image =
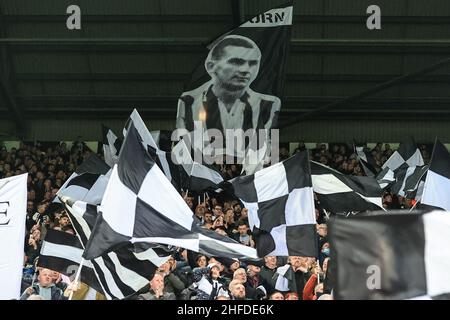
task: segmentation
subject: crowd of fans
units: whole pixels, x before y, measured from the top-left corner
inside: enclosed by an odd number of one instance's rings
[[[320,203],[316,201],[317,236],[318,250],[316,257],[280,257],[268,256],[259,261],[209,257],[182,249],[173,254],[166,263],[161,266],[146,288],[129,299],[156,300],[185,299],[212,300],[245,299],[258,300],[262,299],[281,300],[313,300],[332,299],[332,281],[329,277],[330,253],[330,245],[327,239],[327,230],[326,217],[320,207]],[[75,234],[68,217],[59,205],[52,202],[56,194],[66,180],[91,152],[82,142],[75,142],[70,149],[63,143],[47,148],[22,143],[19,148],[13,148],[8,151],[3,146],[0,150],[0,179],[28,172],[28,193],[22,299],[40,299],[55,300],[66,299],[72,291],[75,297],[82,299],[85,284],[71,284],[64,280],[64,276],[53,270],[35,268],[43,240],[48,229],[54,229]],[[182,193],[184,199],[200,221],[203,227],[234,239],[244,245],[255,247],[255,241],[249,228],[247,209],[242,207],[238,200],[220,194],[194,195]],[[365,175],[352,148],[344,144],[317,144],[314,149],[309,150],[311,159],[331,167],[345,174]],[[388,144],[379,143],[371,151],[379,169],[393,152]],[[410,206],[409,202],[386,191],[383,198],[383,205],[387,210]],[[242,171],[240,165],[224,165],[219,169],[227,180],[239,175]],[[290,270],[294,276],[280,289],[280,275],[276,272],[281,266],[283,270]],[[426,145],[419,145],[426,164],[431,156]],[[288,148],[280,148],[280,161],[290,157]],[[301,142],[295,152],[307,149]],[[101,294],[97,294],[97,299],[105,298]]]

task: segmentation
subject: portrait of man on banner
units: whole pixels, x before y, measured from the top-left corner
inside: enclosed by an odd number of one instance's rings
[[[254,41],[247,37],[236,35],[228,35],[217,42],[210,51],[205,61],[205,68],[211,79],[196,89],[183,93],[178,103],[177,128],[184,128],[190,131],[194,130],[194,121],[203,121],[206,129],[218,129],[224,133],[228,129],[241,129],[245,131],[249,129],[270,129],[280,110],[280,99],[275,96],[256,92],[249,87],[258,75],[261,61],[261,51]]]
[[[248,20],[235,29],[223,35],[208,45],[205,55],[191,75],[191,80],[178,100],[176,128],[190,133],[202,131],[202,135],[194,135],[193,139],[194,150],[199,150],[198,146],[202,146],[204,155],[205,146],[212,146],[213,153],[219,158],[223,155],[230,155],[241,159],[248,149],[259,150],[265,145],[269,151],[271,143],[271,130],[276,129],[281,106],[281,99],[290,41],[290,32],[292,24],[292,4],[272,9]],[[220,143],[223,149],[220,151]]]

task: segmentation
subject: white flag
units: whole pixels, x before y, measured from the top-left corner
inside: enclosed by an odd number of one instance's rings
[[[27,173],[20,175],[4,179],[0,179],[0,300],[15,299],[20,299],[20,294],[24,254],[25,221],[26,213],[27,191]]]

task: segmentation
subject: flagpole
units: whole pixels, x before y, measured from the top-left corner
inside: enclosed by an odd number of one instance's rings
[[[35,271],[32,278],[32,282],[30,287],[33,287],[33,286],[35,282],[37,270],[35,270]],[[24,295],[27,291],[27,290],[29,287],[27,287],[21,295],[19,299],[20,300]]]
[[[416,202],[412,208],[411,208],[409,212],[412,212],[416,207],[419,201],[416,201]]]
[[[80,277],[81,273],[81,270],[83,266],[84,261],[85,261],[83,257],[79,265],[76,276],[72,284],[77,286],[78,285],[78,281]],[[72,300],[74,290],[71,290],[68,300]]]

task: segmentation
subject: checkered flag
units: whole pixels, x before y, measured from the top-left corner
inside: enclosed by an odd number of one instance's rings
[[[222,236],[215,232],[200,227],[199,222],[187,205],[150,156],[133,124],[131,122],[119,158],[118,164],[114,167],[93,229],[84,253],[84,259],[91,260],[113,250],[118,247],[132,243],[157,243],[181,247],[212,256],[220,256],[241,258],[248,257],[256,258],[256,250],[242,245],[228,237]]]
[[[93,204],[100,204],[110,176],[111,170],[108,165],[94,154],[92,154],[88,159],[83,162],[61,187],[53,201],[53,203],[61,203],[58,197],[69,197],[73,199],[80,200]]]
[[[303,151],[286,160],[259,171],[252,175],[235,178],[232,183],[235,191],[235,195],[239,197],[249,211],[249,223],[256,240],[258,256],[262,257],[267,255],[284,256],[304,256],[315,257],[317,253],[317,243],[315,227],[315,213],[313,192],[310,167],[307,152]]]
[[[395,151],[387,161],[383,164],[382,169],[386,168],[386,167],[390,169],[395,172],[399,168],[403,165],[409,167],[424,166],[424,161],[420,152],[413,138],[410,137],[403,141],[400,145],[397,151]]]

